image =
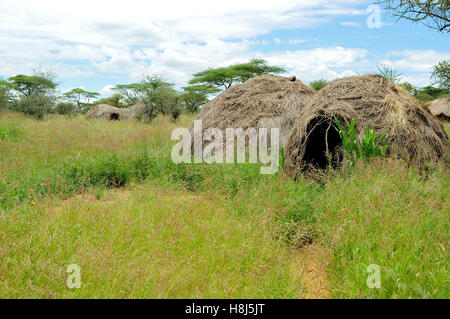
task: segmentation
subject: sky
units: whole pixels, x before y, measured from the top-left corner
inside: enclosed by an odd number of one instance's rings
[[[85,0],[48,1],[0,0],[0,79],[19,74],[31,74],[34,69],[50,70],[57,73],[60,91],[64,92],[77,87],[101,93],[105,97],[111,95],[113,85],[137,82],[146,74],[158,74],[178,87],[185,86],[194,73],[211,68],[246,62],[253,58],[263,58],[270,64],[285,67],[290,74],[307,83],[319,79],[329,80],[350,75],[376,72],[378,64],[386,64],[403,74],[403,80],[418,86],[429,86],[432,67],[442,60],[450,60],[450,36],[430,29],[420,23],[398,21],[371,3],[375,1],[336,0],[332,1],[318,0],[200,1],[149,0],[145,1]]]

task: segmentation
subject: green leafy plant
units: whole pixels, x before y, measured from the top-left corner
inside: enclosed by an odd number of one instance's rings
[[[281,146],[280,152],[279,155],[279,159],[280,167],[283,169],[285,169],[286,165],[285,167],[285,157],[284,146]]]
[[[337,126],[335,128],[338,132],[341,138],[344,150],[343,151],[346,155],[347,160],[350,166],[354,165],[357,159],[368,159],[377,156],[385,156],[388,147],[387,142],[388,136],[386,132],[384,133],[377,139],[375,130],[373,129],[366,128],[366,132],[363,139],[359,140],[357,139],[355,126],[356,122],[355,119],[351,119],[350,124],[345,120],[347,126],[345,127],[335,115],[334,119]]]
[[[324,87],[329,83],[327,80],[321,79],[310,82],[309,86],[310,85],[314,90],[318,91],[322,89]]]

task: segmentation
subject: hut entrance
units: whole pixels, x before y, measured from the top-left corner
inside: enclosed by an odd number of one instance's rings
[[[119,114],[115,113],[112,113],[110,116],[110,120],[114,120],[115,121],[119,120]]]
[[[339,165],[342,159],[342,155],[338,151],[342,144],[339,134],[333,126],[332,119],[319,117],[312,120],[309,124],[307,130],[308,133],[303,160],[307,163],[309,163],[318,168],[322,169],[326,169],[329,165],[330,158],[328,157],[331,155],[332,166],[335,167]]]

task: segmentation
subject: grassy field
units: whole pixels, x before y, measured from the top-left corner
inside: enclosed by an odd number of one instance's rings
[[[330,171],[325,179],[319,182],[302,177],[294,183],[281,172],[274,176],[260,175],[258,165],[208,165],[204,164],[176,165],[170,161],[170,134],[175,127],[189,127],[194,116],[183,115],[176,124],[160,116],[150,125],[128,122],[87,121],[81,118],[54,117],[44,121],[37,121],[17,114],[5,113],[0,115],[0,298],[316,298],[449,298],[449,196],[450,168],[442,163],[425,175],[399,161],[385,160],[357,164],[351,171]],[[66,267],[75,263],[81,267],[81,289],[68,289]],[[372,264],[380,265],[381,288],[370,289],[366,283],[368,276],[367,267]]]

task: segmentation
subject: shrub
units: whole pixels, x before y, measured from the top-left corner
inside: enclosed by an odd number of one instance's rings
[[[47,114],[51,112],[54,106],[54,100],[52,97],[44,95],[31,95],[29,96],[25,96],[15,103],[15,110],[34,117],[37,119],[43,119]]]
[[[321,80],[317,80],[310,83],[310,86],[317,91],[321,90],[324,86],[325,87],[328,83],[329,82],[323,79],[319,79]]]
[[[55,110],[56,112],[57,113],[61,115],[71,115],[75,113],[76,109],[77,108],[75,104],[70,102],[62,102],[58,103]]]

